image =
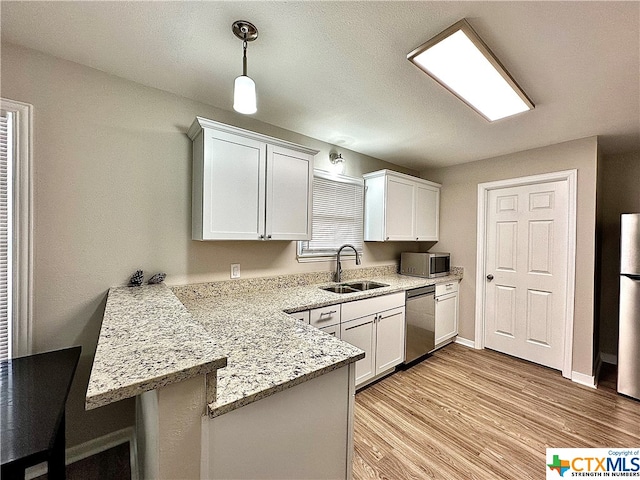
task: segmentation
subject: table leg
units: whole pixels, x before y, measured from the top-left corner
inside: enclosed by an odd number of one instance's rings
[[[65,451],[65,433],[66,427],[65,414],[63,411],[63,415],[55,437],[54,444],[49,456],[48,465],[48,480],[66,480]]]
[[[25,467],[19,461],[18,464],[3,465],[0,472],[1,473],[0,477],[4,480],[25,480]]]

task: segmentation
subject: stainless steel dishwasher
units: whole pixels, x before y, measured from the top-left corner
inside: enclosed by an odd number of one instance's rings
[[[435,285],[406,290],[406,306],[405,313],[406,317],[405,344],[405,365],[434,350],[435,346]]]

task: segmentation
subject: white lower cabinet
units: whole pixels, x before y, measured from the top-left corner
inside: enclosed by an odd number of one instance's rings
[[[367,380],[374,377],[376,368],[374,361],[375,359],[375,315],[371,315],[342,323],[340,339],[364,351],[366,357],[356,362],[355,383],[357,387]]]
[[[388,295],[342,304],[341,339],[365,351],[365,358],[356,362],[356,388],[361,386],[389,371],[404,360],[405,304],[405,293],[400,293]]]
[[[450,342],[458,333],[458,282],[452,282],[447,284],[436,285],[435,308],[435,345],[437,349],[444,344]]]
[[[405,308],[401,307],[383,312],[378,315],[376,326],[376,374],[381,373],[403,362],[404,358],[405,324]]]

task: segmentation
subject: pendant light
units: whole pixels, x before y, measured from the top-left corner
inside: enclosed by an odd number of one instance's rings
[[[246,54],[247,46],[247,42],[254,41],[258,36],[257,28],[249,22],[240,20],[233,23],[232,30],[235,36],[243,40],[243,74],[235,79],[234,90],[234,102],[233,107],[235,111],[244,114],[252,114],[257,111],[255,83],[247,74],[247,59]]]

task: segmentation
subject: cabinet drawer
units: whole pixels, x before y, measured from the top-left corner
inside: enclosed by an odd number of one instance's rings
[[[337,338],[341,338],[341,332],[339,323],[335,325],[320,328],[319,330],[324,331],[324,332]]]
[[[288,314],[292,317],[304,323],[309,324],[310,322],[310,313],[308,310],[304,311]]]
[[[342,304],[342,320],[343,322],[370,315],[394,308],[404,306],[405,302],[405,292],[399,292],[393,294],[385,295],[346,303]]]
[[[435,296],[438,296],[456,292],[458,291],[458,281],[449,282],[436,285]]]
[[[338,324],[340,324],[341,313],[341,305],[339,304],[310,310],[310,324],[318,328],[321,328]]]

